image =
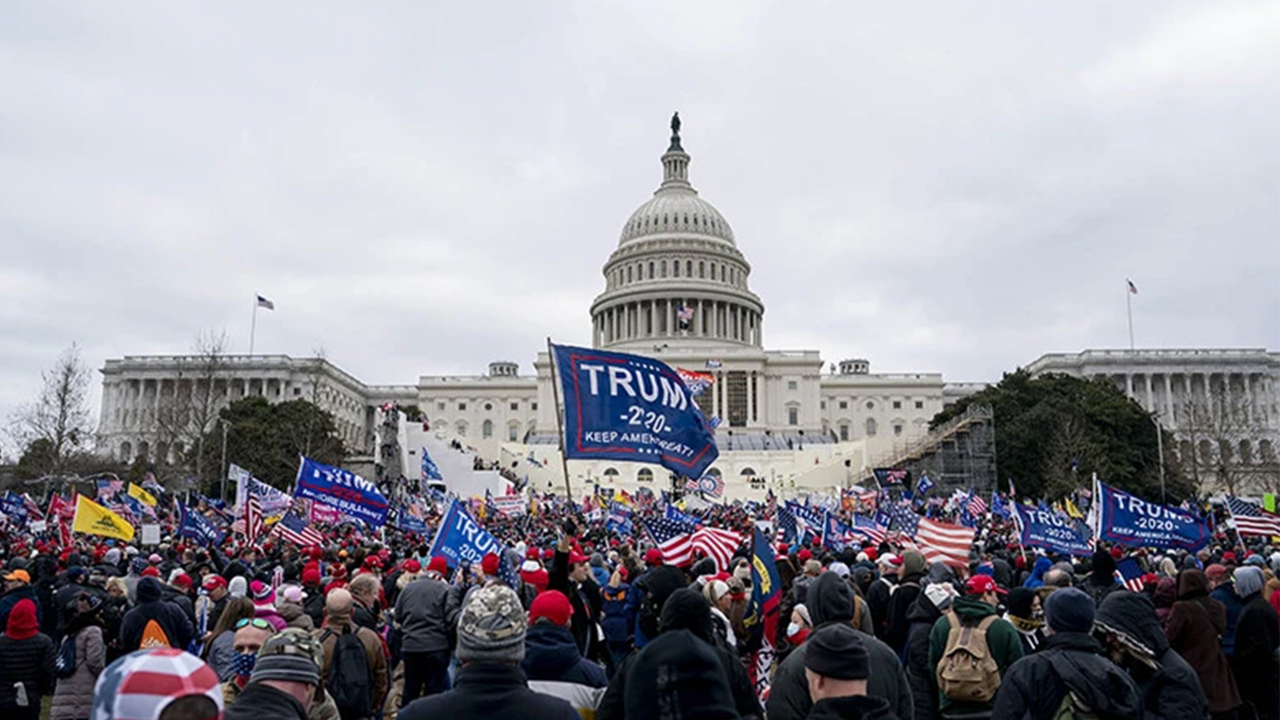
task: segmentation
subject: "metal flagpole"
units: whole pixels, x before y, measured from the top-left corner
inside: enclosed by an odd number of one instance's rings
[[[551,381],[553,390],[554,406],[557,422],[561,456],[565,482],[567,500],[573,501],[567,462],[566,443],[564,432],[563,418],[560,401],[558,370],[553,346],[551,340],[547,337],[547,346],[551,368]]]
[[[1133,327],[1131,299],[1133,292],[1130,286],[1132,281],[1126,280],[1125,292],[1127,309],[1130,346],[1131,351],[1135,350]]]
[[[248,354],[253,355],[253,336],[257,331],[257,292],[253,293],[253,318],[248,325]],[[1129,319],[1130,326],[1129,331],[1130,336],[1133,336],[1133,319]]]

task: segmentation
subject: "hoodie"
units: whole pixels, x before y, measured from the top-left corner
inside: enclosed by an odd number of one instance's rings
[[[1141,694],[1127,674],[1104,656],[1102,646],[1092,637],[1083,633],[1063,632],[1048,637],[1038,651],[1015,662],[1003,676],[993,704],[991,720],[1049,720],[1055,717],[1060,706],[1069,691],[1082,703],[1090,708],[1100,717],[1108,720],[1140,718],[1143,711]]]
[[[1016,629],[1006,620],[998,619],[987,628],[986,643],[1003,677],[1013,663],[1023,656],[1022,642]],[[985,618],[996,614],[996,608],[982,601],[979,597],[966,595],[953,599],[951,610],[964,626],[977,626]],[[934,625],[929,636],[929,655],[930,667],[936,668],[943,657],[951,627],[950,613],[941,616]],[[939,693],[939,709],[945,711],[954,704],[951,699]],[[965,711],[971,710],[980,711],[989,708],[988,704],[974,707],[963,707]]]
[[[1132,642],[1128,643],[1124,665],[1142,695],[1146,718],[1204,718],[1208,713],[1208,703],[1199,679],[1192,667],[1172,649],[1156,615],[1154,605],[1146,595],[1126,591],[1110,593],[1097,611],[1096,624],[1105,632],[1121,633]]]
[[[1047,557],[1041,556],[1035,562],[1030,576],[1026,581],[1023,586],[1029,588],[1035,589],[1044,585],[1043,575],[1053,566],[1053,562]]]
[[[569,629],[544,621],[529,627],[525,638],[525,654],[522,665],[528,679],[529,689],[563,699],[568,702],[585,717],[594,715],[608,682],[604,670],[597,664],[583,659]]]
[[[871,675],[868,681],[868,695],[887,699],[891,712],[901,720],[914,720],[915,714],[911,691],[903,667],[894,651],[871,635],[863,633],[862,638],[868,650]],[[802,645],[790,653],[777,670],[767,703],[767,714],[770,720],[803,720],[812,708],[804,666],[807,645]],[[833,573],[825,573],[812,581],[805,599],[815,630],[827,624],[836,622],[851,623],[854,610],[853,591],[851,586]]]
[[[120,632],[121,648],[128,653],[138,649],[146,626],[149,621],[155,620],[167,636],[170,647],[185,649],[193,638],[194,626],[183,610],[174,604],[163,600],[163,589],[161,583],[154,578],[146,577],[139,579],[137,591],[138,605],[127,612],[122,621]]]
[[[7,618],[3,636],[0,636],[0,688],[0,709],[12,710],[18,707],[16,700],[17,685],[21,683],[28,698],[29,708],[33,703],[38,709],[41,696],[51,694],[55,686],[53,641],[47,636],[38,632],[37,607],[33,600],[23,598],[13,606]]]

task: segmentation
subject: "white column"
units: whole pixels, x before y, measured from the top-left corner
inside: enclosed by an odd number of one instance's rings
[[[755,371],[749,371],[747,378],[747,420],[749,426],[755,424],[755,394],[754,390],[755,378]]]
[[[1146,394],[1145,407],[1150,412],[1155,412],[1155,404],[1153,394],[1151,373],[1145,373],[1145,384]]]
[[[1165,421],[1171,428],[1174,422],[1174,406],[1172,396],[1172,383],[1170,374],[1166,372],[1164,375],[1165,397]]]
[[[720,411],[720,389],[722,382],[721,373],[717,372],[715,374],[715,382],[712,388],[712,416],[721,416]]]
[[[1126,386],[1126,393],[1129,398],[1134,398],[1133,375],[1127,372],[1125,376]]]

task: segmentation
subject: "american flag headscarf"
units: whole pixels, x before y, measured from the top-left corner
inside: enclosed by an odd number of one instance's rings
[[[215,718],[223,718],[224,703],[217,675],[204,661],[182,650],[171,647],[134,652],[120,658],[107,667],[99,677],[95,686],[91,720],[155,720],[174,700],[193,695],[209,696],[217,708]]]

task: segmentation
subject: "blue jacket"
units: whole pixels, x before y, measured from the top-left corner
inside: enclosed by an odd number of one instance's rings
[[[603,587],[608,584],[612,574],[607,568],[601,567],[591,566],[591,571],[594,579],[599,586]]]
[[[621,583],[617,588],[611,587],[606,584],[601,586],[602,608],[602,616],[601,624],[606,640],[610,642],[626,642],[630,636],[634,625],[634,615],[628,614],[629,598],[632,589],[628,583]]]
[[[1226,608],[1226,626],[1221,638],[1221,643],[1224,654],[1230,657],[1234,654],[1235,639],[1238,621],[1243,608],[1242,600],[1235,591],[1234,581],[1229,580],[1221,584],[1210,593],[1210,597],[1224,604]]]
[[[598,664],[582,658],[569,629],[543,621],[529,627],[526,636],[526,650],[522,665],[529,681],[547,680],[571,683],[596,688],[608,686],[608,679],[603,668]]]

